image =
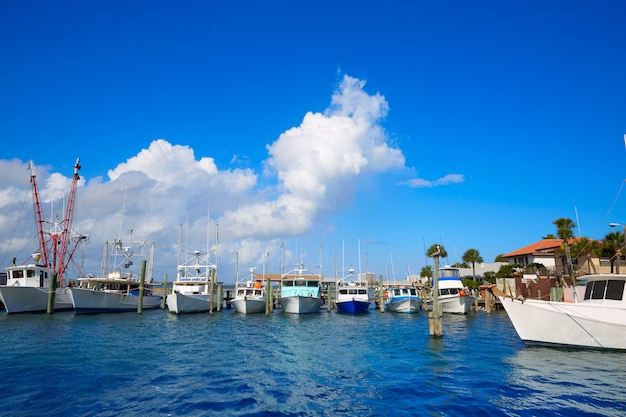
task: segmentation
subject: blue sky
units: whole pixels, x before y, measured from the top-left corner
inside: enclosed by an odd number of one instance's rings
[[[75,161],[79,156],[82,166],[73,227],[91,238],[83,255],[85,272],[98,272],[103,243],[132,228],[157,243],[156,279],[174,276],[179,224],[190,224],[189,244],[206,245],[207,213],[220,230],[220,279],[232,283],[237,252],[241,270],[261,266],[269,252],[268,270],[279,272],[282,242],[287,249],[285,263],[320,264],[320,244],[325,275],[331,276],[343,266],[403,277],[409,268],[415,274],[425,265],[424,248],[434,243],[444,244],[452,264],[469,248],[478,249],[486,262],[556,232],[553,221],[560,217],[572,217],[583,236],[599,239],[612,230],[608,222],[626,223],[626,203],[621,193],[625,175],[626,69],[625,3],[617,1],[412,1],[379,2],[136,1],[132,2],[35,1],[3,2],[0,6],[0,139],[0,225],[2,266],[31,252],[34,232],[27,162],[34,160],[47,216],[60,211]]]

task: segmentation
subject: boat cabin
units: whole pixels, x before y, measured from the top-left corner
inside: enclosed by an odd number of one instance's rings
[[[389,293],[390,298],[391,297],[413,296],[417,297],[417,292],[416,288],[412,287],[407,287],[405,288],[392,288]]]
[[[13,266],[7,268],[7,280],[6,285],[13,286],[36,287],[42,288],[48,286],[51,278],[55,271],[52,269],[37,265],[25,265],[23,266]]]

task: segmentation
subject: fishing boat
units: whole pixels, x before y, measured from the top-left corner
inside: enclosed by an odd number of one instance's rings
[[[114,313],[118,312],[137,311],[140,304],[143,310],[160,307],[162,299],[160,295],[153,294],[152,273],[154,254],[154,243],[146,240],[133,240],[131,231],[131,238],[126,241],[119,240],[107,241],[104,246],[101,276],[89,276],[78,279],[78,286],[69,290],[75,314]],[[145,275],[142,281],[140,268],[145,270]]]
[[[527,344],[553,345],[560,346],[626,350],[626,275],[610,274],[595,274],[578,278],[586,281],[585,294],[583,300],[579,302],[535,300],[505,294],[496,288],[491,289],[502,304],[519,337]]]
[[[191,256],[177,266],[177,277],[172,286],[172,293],[167,295],[166,299],[166,303],[170,312],[178,314],[209,312],[216,310],[219,303],[224,302],[218,299],[215,282],[216,265],[209,261],[209,253],[203,253],[195,250]]]
[[[368,311],[370,304],[368,290],[368,283],[365,281],[360,279],[355,273],[354,269],[351,266],[348,271],[348,275],[336,282],[336,307],[339,312],[350,313],[363,313]]]
[[[308,271],[301,262],[295,269],[285,274],[281,274],[281,285],[279,302],[285,313],[305,314],[319,312],[322,302],[321,281],[322,279],[321,274],[304,273]]]
[[[244,314],[259,313],[264,312],[266,308],[266,291],[264,282],[256,277],[254,273],[255,268],[249,268],[250,274],[246,280],[242,281],[237,280],[235,290],[235,296],[231,301],[231,303],[237,312]]]
[[[217,269],[217,248],[213,251],[209,249],[209,243],[207,239],[207,250],[203,253],[198,250],[191,252],[184,247],[182,241],[182,225],[180,226],[178,240],[178,262],[176,279],[172,285],[172,292],[166,296],[166,302],[169,311],[175,314],[181,314],[211,312],[222,306],[223,301],[218,299],[217,289],[215,280]],[[216,259],[215,263],[210,262],[210,257],[213,253]],[[216,225],[216,238],[218,234]]]
[[[0,287],[0,297],[5,309],[8,314],[21,313],[31,313],[46,312],[48,304],[51,283],[53,276],[57,271],[53,268],[49,268],[41,264],[41,254],[32,254],[34,262],[18,266],[14,265],[6,268],[7,274],[7,285]],[[54,298],[54,311],[71,311],[73,308],[67,287],[56,288]]]
[[[77,158],[74,168],[64,219],[53,223],[46,222],[43,217],[36,178],[35,167],[32,161],[29,162],[30,178],[33,194],[39,249],[33,254],[21,265],[17,265],[14,258],[12,265],[6,268],[7,274],[7,280],[6,285],[0,285],[0,299],[5,309],[7,314],[22,313],[37,313],[49,311],[48,306],[51,287],[55,288],[50,312],[55,311],[67,311],[73,309],[68,287],[69,283],[66,274],[70,265],[74,264],[73,256],[80,243],[88,237],[84,235],[75,235],[70,239],[77,181],[80,177],[78,173],[81,167]],[[46,223],[51,225],[49,230],[43,230]]]
[[[393,285],[385,287],[384,296],[384,301],[386,309],[391,312],[406,313],[410,314],[418,312],[422,306],[422,299],[418,294],[416,288],[408,285]]]
[[[439,274],[438,283],[438,301],[441,306],[443,313],[459,314],[463,315],[468,314],[475,300],[468,290],[463,284],[460,275],[459,269],[451,266],[444,266],[438,270]],[[428,309],[432,311],[432,304],[433,302],[432,297],[428,302]]]

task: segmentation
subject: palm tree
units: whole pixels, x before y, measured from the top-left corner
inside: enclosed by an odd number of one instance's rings
[[[622,232],[618,231],[614,232],[610,232],[604,236],[604,244],[600,251],[601,255],[610,259],[611,273],[613,273],[614,269],[615,262],[617,259],[616,273],[619,273],[619,256],[621,256],[621,246],[623,242],[623,236]]]
[[[570,252],[569,239],[573,238],[573,233],[572,229],[576,226],[574,222],[569,218],[557,218],[553,223],[557,228],[557,234],[559,238],[563,240],[563,244],[565,248],[566,257],[567,263],[567,269],[568,273],[573,281],[575,278],[572,269],[571,253]]]
[[[600,246],[598,241],[585,238],[581,238],[580,241],[573,243],[571,247],[572,252],[576,255],[573,256],[576,258],[582,254],[584,254],[587,263],[589,267],[589,271],[595,274],[597,273],[597,269],[595,265],[592,260],[593,255],[599,252]]]
[[[426,252],[427,257],[431,257],[439,251],[439,258],[443,258],[448,256],[446,251],[443,245],[437,244],[432,244]],[[434,275],[434,271],[433,270],[433,274],[430,275],[431,279]],[[431,282],[431,286],[432,288],[432,284]]]
[[[439,249],[440,252],[439,257],[442,258],[447,258],[448,256],[447,252],[442,244],[434,244],[429,247],[429,248],[426,253],[428,257],[432,257]]]
[[[463,254],[462,259],[465,262],[471,262],[472,266],[473,276],[473,281],[476,281],[475,266],[475,262],[482,263],[483,259],[480,255],[479,251],[476,249],[470,248],[472,249],[469,249]]]
[[[429,279],[431,278],[433,274],[432,267],[430,266],[425,266],[421,269],[420,273],[420,277],[428,277]]]

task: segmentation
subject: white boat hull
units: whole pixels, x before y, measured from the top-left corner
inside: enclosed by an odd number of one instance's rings
[[[415,313],[419,311],[422,305],[422,300],[418,298],[403,298],[399,299],[393,299],[389,301],[386,305],[388,311],[392,312],[405,313]]]
[[[545,301],[528,299],[523,301],[500,296],[499,298],[519,336],[523,341],[532,344],[547,344],[610,349],[626,349],[626,317],[624,305],[610,306],[606,304],[558,302]]]
[[[321,303],[321,298],[300,296],[291,296],[287,297],[281,297],[279,301],[282,307],[284,312],[288,313],[303,314],[315,313],[320,311]]]
[[[172,293],[167,295],[166,303],[170,312],[177,314],[181,314],[198,313],[214,311],[217,309],[217,296],[214,296],[213,304],[211,307],[211,299],[210,294],[190,294]]]
[[[439,296],[439,302],[441,305],[443,313],[458,314],[468,314],[474,302],[474,297],[465,295],[466,296],[453,295],[455,296]]]
[[[231,305],[234,307],[237,312],[244,314],[249,314],[265,312],[266,308],[266,301],[264,297],[256,298],[246,297],[248,298],[236,298],[231,301]]]
[[[0,286],[0,297],[7,313],[7,314],[24,313],[38,313],[47,311],[49,290],[45,288],[20,286]],[[69,311],[73,310],[72,300],[69,292],[69,288],[57,288],[54,303],[54,311]]]
[[[77,314],[113,313],[119,312],[137,311],[139,302],[139,295],[80,288],[72,288],[70,292],[74,309]],[[142,309],[149,309],[161,307],[161,297],[153,295],[144,295],[142,302]]]

